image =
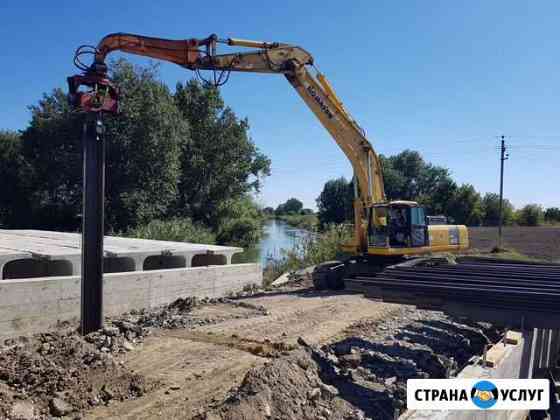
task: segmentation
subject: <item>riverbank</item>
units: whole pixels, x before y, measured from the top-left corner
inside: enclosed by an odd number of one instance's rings
[[[352,234],[351,229],[346,225],[330,225],[320,233],[294,227],[288,224],[283,218],[272,218],[267,220],[263,227],[263,237],[255,247],[245,248],[243,253],[234,255],[232,263],[259,262],[263,269],[263,281],[265,286],[271,283],[282,274],[315,265],[325,261],[336,259],[340,244],[348,241]]]
[[[299,243],[303,242],[310,233],[306,230],[293,227],[283,220],[272,218],[265,221],[263,228],[261,240],[254,246],[245,248],[243,253],[234,255],[233,263],[259,262],[264,269],[267,266],[273,261],[280,260],[284,257],[285,253],[291,251],[297,247]]]
[[[303,215],[299,214],[288,214],[286,215],[281,215],[275,216],[275,220],[276,219],[286,222],[290,226],[310,231],[315,231],[318,229],[319,223],[318,217],[314,214],[307,214]]]
[[[323,262],[336,259],[339,253],[340,244],[347,242],[351,238],[352,232],[346,225],[329,225],[325,231],[315,235],[308,235],[298,242],[290,249],[284,250],[281,258],[272,260],[264,267],[263,282],[265,286],[272,283],[277,278],[284,273],[294,271],[319,264]]]

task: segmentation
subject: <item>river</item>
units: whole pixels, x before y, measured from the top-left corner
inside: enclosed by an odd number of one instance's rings
[[[265,224],[263,228],[263,237],[255,247],[246,249],[243,253],[234,255],[232,263],[253,262],[260,262],[264,268],[268,261],[282,258],[282,250],[289,250],[294,248],[297,243],[309,235],[308,231],[292,227],[282,221],[274,219],[270,219]]]

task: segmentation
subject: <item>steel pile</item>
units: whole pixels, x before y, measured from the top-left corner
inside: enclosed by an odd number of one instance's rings
[[[366,297],[394,303],[410,304],[425,309],[440,310],[454,315],[503,324],[508,327],[525,328],[560,328],[560,265],[550,264],[529,264],[478,260],[474,259],[457,264],[442,265],[427,267],[418,266],[412,267],[396,266],[388,268],[376,275],[358,275],[344,280],[348,289],[363,293]]]

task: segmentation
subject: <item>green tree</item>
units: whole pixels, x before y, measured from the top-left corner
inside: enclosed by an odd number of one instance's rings
[[[28,197],[28,188],[29,170],[23,157],[22,150],[23,143],[19,134],[11,131],[0,131],[0,226],[13,227],[24,227],[29,226],[30,216],[30,203]]]
[[[118,115],[108,120],[107,137],[107,177],[107,216],[110,224],[115,230],[147,223],[152,220],[175,215],[173,207],[182,175],[181,160],[182,153],[190,143],[188,124],[182,117],[168,88],[157,79],[157,67],[135,68],[127,61],[121,60],[112,65],[112,78],[121,91],[120,110]]]
[[[106,220],[108,230],[122,230],[156,219],[164,217],[175,199],[180,167],[180,152],[188,141],[188,129],[176,107],[172,96],[167,88],[157,80],[155,68],[135,68],[122,59],[111,66],[111,76],[121,91],[120,114],[105,118],[107,147]],[[49,95],[45,95],[39,103],[31,107],[32,117],[30,125],[22,134],[24,143],[23,152],[25,159],[31,169],[32,186],[31,197],[34,224],[43,228],[73,230],[79,227],[80,221],[82,190],[81,131],[83,116],[72,111],[62,90],[56,89]]]
[[[325,226],[330,223],[335,223],[337,224],[353,220],[353,209],[352,204],[353,190],[352,183],[347,181],[344,177],[327,181],[324,186],[322,191],[317,200],[318,215],[321,226]]]
[[[477,225],[481,223],[482,214],[480,196],[472,185],[464,185],[460,187],[452,179],[448,169],[425,162],[419,153],[411,150],[406,150],[396,155],[388,157],[380,156],[383,171],[385,191],[388,200],[396,200],[401,199],[417,201],[425,207],[427,214],[445,215],[459,223]],[[322,225],[333,222],[338,223],[352,219],[352,199],[353,193],[351,184],[342,179],[328,181],[317,201],[319,218]]]
[[[560,222],[560,208],[556,207],[549,207],[551,208],[547,208],[544,214],[544,218],[546,222],[551,223],[555,223]]]
[[[66,96],[61,89],[54,89],[50,95],[45,94],[37,104],[30,107],[32,117],[29,125],[22,133],[22,155],[29,168],[29,183],[30,221],[31,227],[40,227],[46,229],[76,230],[80,225],[82,175],[81,170],[81,116],[70,109]]]
[[[418,201],[425,207],[428,214],[442,214],[448,216],[452,222],[471,225],[479,225],[482,220],[481,198],[472,185],[467,184],[459,186],[452,179],[448,169],[425,162],[419,152],[406,150],[396,155],[388,157],[381,156],[387,198],[391,200],[402,199]]]
[[[215,235],[209,228],[203,225],[194,223],[189,218],[169,218],[171,219],[161,220],[156,219],[127,231],[125,236],[136,238],[182,242],[187,242],[207,244],[214,244],[216,240]]]
[[[492,193],[486,193],[482,200],[482,221],[485,226],[497,226],[499,223],[499,217],[500,199],[498,194]],[[507,199],[503,199],[503,225],[511,225],[513,222],[514,209],[512,204]]]
[[[519,225],[526,226],[537,226],[541,224],[544,220],[544,214],[542,206],[535,204],[528,204],[516,212],[516,221]]]
[[[436,181],[430,189],[429,193],[424,194],[423,196],[419,197],[418,201],[425,207],[427,214],[434,215],[447,215],[449,212],[450,206],[453,202],[458,190],[457,184],[450,178],[443,178],[443,179]]]
[[[176,88],[175,101],[180,111],[190,125],[190,142],[184,143],[181,155],[181,172],[178,188],[178,197],[175,210],[178,214],[191,217],[197,221],[201,221],[217,230],[220,224],[218,213],[224,213],[219,208],[220,203],[241,198],[246,194],[260,189],[262,177],[270,175],[270,160],[260,152],[250,138],[248,133],[249,125],[246,119],[239,120],[232,109],[226,106],[217,88],[203,86],[196,81],[190,81],[183,85],[179,83]]]
[[[263,209],[263,213],[268,216],[273,215],[274,215],[274,208],[270,207],[266,207]]]
[[[260,208],[249,194],[242,195],[242,197],[221,201],[217,208],[217,219],[220,221],[217,229],[217,239],[219,243],[236,245],[246,247],[256,243],[261,237],[263,219],[262,212]]]
[[[402,199],[406,198],[404,191],[407,180],[403,174],[399,170],[394,167],[392,158],[380,155],[380,159],[381,163],[384,182],[385,193],[388,200]]]
[[[451,222],[459,224],[465,224],[471,226],[477,226],[481,224],[482,220],[481,198],[479,194],[471,184],[464,184],[459,186],[448,206],[448,216]]]
[[[303,208],[303,203],[299,200],[295,198],[289,198],[286,202],[279,205],[275,211],[275,215],[292,214],[296,214],[300,213]]]
[[[417,151],[406,150],[389,158],[392,168],[400,173],[405,180],[399,184],[400,190],[393,192],[399,194],[394,199],[417,199],[421,194],[421,185],[423,177],[423,172],[426,168],[426,164],[421,156]]]
[[[380,156],[382,165],[386,196],[390,200],[396,200],[401,199],[418,201],[424,205],[429,213],[438,214],[446,213],[448,204],[457,190],[457,186],[451,177],[448,169],[425,162],[418,151],[406,150],[398,154],[390,157]]]
[[[295,214],[300,213],[303,208],[303,203],[299,200],[295,198],[291,198],[286,201],[285,206],[285,210],[289,213],[293,213]]]
[[[225,240],[240,241],[259,236],[261,210],[251,203],[251,215],[238,216],[240,207],[247,207],[247,195],[259,189],[263,176],[270,174],[270,160],[258,151],[248,134],[248,121],[238,119],[230,108],[225,106],[217,89],[203,87],[197,82],[179,84],[175,95],[157,79],[157,67],[134,67],[123,59],[110,65],[111,77],[120,88],[120,114],[105,117],[107,150],[106,225],[109,231],[126,232],[145,225],[147,233],[175,232],[186,237],[203,225]],[[82,195],[82,151],[81,138],[83,115],[69,108],[65,94],[61,89],[55,89],[31,107],[32,123],[21,133],[21,142],[17,134],[2,132],[0,148],[0,175],[11,182],[2,184],[0,203],[0,223],[10,226],[31,226],[47,229],[79,230]],[[233,223],[235,217],[244,218],[245,222]],[[22,225],[18,220],[27,221],[28,225]],[[159,222],[148,226],[154,220]]]

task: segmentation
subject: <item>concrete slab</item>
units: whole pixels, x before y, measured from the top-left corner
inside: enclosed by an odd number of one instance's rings
[[[81,234],[77,233],[58,232],[34,230],[0,230],[0,269],[2,273],[2,279],[25,278],[54,275],[75,275],[81,272]],[[212,245],[106,236],[104,240],[104,251],[109,272],[140,271],[144,270],[230,264],[233,255],[242,252],[243,248]],[[32,269],[24,266],[25,262],[10,263],[19,260],[51,261],[56,264],[35,265]],[[70,265],[60,265],[65,261]]]

